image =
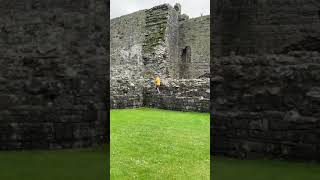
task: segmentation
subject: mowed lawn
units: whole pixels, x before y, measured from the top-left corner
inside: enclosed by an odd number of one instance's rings
[[[143,108],[141,109],[111,110],[111,132],[110,167],[111,180],[124,180],[128,179],[147,180],[167,180],[171,179],[184,180],[210,180],[210,119],[208,113],[202,113],[180,112]]]
[[[0,151],[0,180],[100,180],[107,179],[109,170],[107,166],[108,160],[108,149],[105,145],[104,147],[98,147],[86,149],[63,150],[27,151],[18,152],[14,151],[8,152]]]

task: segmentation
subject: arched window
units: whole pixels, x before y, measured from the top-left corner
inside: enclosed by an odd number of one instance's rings
[[[183,49],[182,50],[181,59],[183,63],[190,63],[191,61],[191,48],[188,46],[187,46]]]

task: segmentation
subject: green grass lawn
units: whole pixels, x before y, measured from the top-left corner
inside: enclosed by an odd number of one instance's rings
[[[208,113],[200,113],[180,112],[142,108],[142,109],[111,110],[111,153],[110,166],[111,180],[124,180],[128,179],[147,180],[169,180],[173,179],[184,180],[207,180],[210,176],[210,157],[209,153],[210,145],[210,122]]]
[[[0,152],[0,180],[101,180],[107,179],[108,170],[107,165],[108,159],[106,147],[97,147],[95,148],[86,149],[68,150],[44,151],[2,152]]]
[[[213,171],[213,179],[216,180],[320,180],[320,164],[310,163],[305,163],[291,162],[276,160],[239,160],[222,157],[212,157],[213,163],[212,169]]]
[[[209,179],[209,114],[179,112],[149,109],[132,109],[128,110],[111,110],[111,180],[124,180],[128,179],[149,180],[205,180]],[[107,150],[107,146],[84,149],[65,150],[23,151],[0,152],[0,180],[98,180],[108,179],[108,165],[109,159]],[[320,163],[303,163],[272,160],[240,160],[222,157],[210,157],[213,162],[214,166],[211,167],[214,180],[320,180]]]

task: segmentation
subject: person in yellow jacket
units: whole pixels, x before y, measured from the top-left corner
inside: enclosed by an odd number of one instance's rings
[[[155,85],[158,92],[160,95],[160,90],[159,89],[161,82],[159,74],[156,74],[155,81]]]

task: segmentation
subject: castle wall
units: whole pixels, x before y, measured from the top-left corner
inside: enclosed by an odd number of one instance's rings
[[[160,5],[147,10],[146,11],[147,16],[146,19],[146,39],[144,43],[143,53],[146,71],[145,72],[145,77],[152,78],[155,72],[161,73],[161,76],[166,78],[175,77],[175,62],[177,58],[178,38],[178,16],[179,14],[174,8],[167,4],[163,4],[165,5]]]
[[[154,87],[155,86],[149,86],[145,87],[144,91],[144,105],[148,107],[152,107],[171,110],[188,111],[205,112],[209,112],[210,91],[209,82],[209,78],[205,79],[166,79],[163,83],[160,88],[161,93],[159,95]]]
[[[174,80],[179,78],[179,63],[180,59],[179,55],[180,27],[179,19],[180,15],[180,11],[167,4],[163,4],[146,10],[141,11],[117,18],[111,20],[111,104],[111,108],[122,108],[146,106],[170,109],[192,111],[208,111],[209,105],[208,91],[209,84],[209,80],[198,79]],[[209,43],[209,17],[204,17],[197,20],[191,20],[188,24],[189,29],[197,27],[194,31],[184,30],[190,35],[193,33],[197,34],[197,38],[201,38],[197,45],[201,44],[201,47],[196,46],[199,51],[195,51],[194,57],[199,58],[194,61],[199,61],[200,48],[205,46],[203,42]],[[160,86],[164,91],[158,96],[154,86],[154,73],[160,72],[163,84]],[[205,68],[209,69],[209,57],[202,61],[207,61]],[[200,30],[200,23],[205,23],[205,30]],[[196,38],[186,39],[191,45]],[[203,51],[210,50],[207,46]],[[196,66],[193,72],[196,75]],[[209,52],[207,52],[206,56],[209,56]],[[177,89],[177,85],[182,87]],[[174,96],[180,96],[175,99]],[[206,95],[198,95],[202,93]],[[193,22],[196,25],[192,26]]]
[[[211,134],[212,146],[212,153],[245,158],[267,157],[310,160],[320,160],[320,135],[319,131],[320,123],[320,52],[305,52],[292,52],[287,55],[268,55],[234,56],[219,58],[214,58],[212,66],[211,91],[213,95],[211,114],[212,126]]]
[[[168,24],[166,34],[166,39],[168,50],[168,59],[166,65],[168,73],[170,78],[177,78],[178,76],[178,70],[177,63],[179,59],[179,49],[178,45],[179,39],[179,20],[180,12],[175,10],[176,9],[170,9],[169,12]]]
[[[315,50],[319,51],[320,47],[320,21],[319,12],[320,6],[319,2],[312,0],[258,0],[239,0],[214,0],[213,2],[214,36],[215,39],[213,51],[214,56],[224,56],[229,55],[233,50],[237,55],[263,53],[285,53],[291,50]]]
[[[245,158],[258,157],[266,157],[311,160],[320,160],[319,134],[317,130],[319,126],[319,93],[320,33],[319,2],[311,0],[257,0],[213,0],[213,32],[214,36],[213,47],[213,56],[218,57],[211,61],[211,93],[212,149],[212,153]]]
[[[111,48],[110,53],[111,80],[110,81],[111,108],[138,107],[142,106],[143,101],[142,97],[143,86],[142,79],[144,75],[145,68],[144,66],[142,50],[143,50],[143,44],[145,40],[145,27],[146,15],[145,11],[139,11],[128,15],[119,17],[111,20],[110,25],[110,44]]]
[[[152,46],[155,56],[149,56],[149,52],[144,51],[147,53],[146,59],[150,61],[146,68],[150,74],[157,71],[161,72],[162,84],[160,89],[161,93],[159,95],[154,87],[152,79],[146,80],[144,91],[144,106],[166,109],[173,110],[209,112],[209,96],[210,92],[208,79],[190,79],[195,77],[197,78],[205,72],[209,72],[209,49],[210,33],[209,26],[210,24],[209,17],[203,17],[190,20],[182,24],[179,21],[180,11],[173,8],[167,5],[160,5],[149,10],[149,23],[152,22],[150,27],[147,22],[147,28],[153,30],[148,32],[151,34],[148,38],[160,35],[158,43],[149,43],[146,47]],[[180,74],[181,50],[181,45],[187,45],[194,47],[194,53],[192,56],[192,63],[189,64],[191,71],[185,72],[191,75],[182,78]],[[165,28],[163,34],[161,32],[161,27]]]
[[[105,85],[108,74],[106,55],[107,42],[102,39],[107,39],[106,32],[108,34],[105,1],[100,0],[92,1],[87,0],[67,1],[37,1],[1,0],[0,7],[0,70],[0,150],[42,148],[65,148],[89,146],[104,142],[107,137],[106,108],[107,97]]]
[[[203,75],[210,73],[210,16],[205,16],[182,21],[179,28],[179,47],[178,54],[179,52],[178,67],[177,71],[180,78],[198,78]],[[182,57],[183,49],[190,46],[190,54],[191,52],[190,62],[183,62]]]

